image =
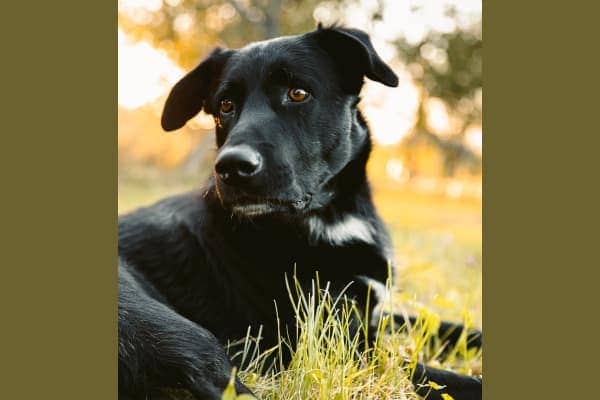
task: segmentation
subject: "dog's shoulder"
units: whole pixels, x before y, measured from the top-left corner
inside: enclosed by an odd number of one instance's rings
[[[199,256],[200,246],[197,230],[197,225],[202,224],[209,216],[204,195],[205,191],[199,190],[168,197],[152,205],[143,207],[120,216],[118,226],[118,241],[119,255],[139,268],[141,264],[170,264]]]
[[[188,225],[190,221],[199,220],[207,213],[206,208],[206,203],[204,199],[205,190],[196,190],[165,198],[151,205],[139,208],[119,216],[119,233],[127,234],[133,231],[141,234],[145,231],[149,232],[156,231],[170,230],[181,225]]]

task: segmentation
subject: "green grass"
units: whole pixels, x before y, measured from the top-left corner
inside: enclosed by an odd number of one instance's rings
[[[467,374],[482,374],[482,352],[467,352],[465,340],[441,363],[435,359],[440,345],[431,348],[423,344],[441,319],[463,322],[469,326],[482,327],[481,306],[482,293],[481,272],[481,199],[455,199],[413,192],[397,187],[375,186],[374,191],[376,205],[391,233],[395,248],[396,280],[395,289],[388,305],[398,311],[419,315],[422,322],[408,332],[380,335],[381,339],[375,347],[362,352],[357,350],[357,343],[347,335],[348,318],[353,311],[343,307],[339,313],[330,313],[332,303],[340,299],[332,299],[323,289],[306,298],[297,298],[299,322],[303,332],[288,369],[281,371],[260,371],[264,355],[258,354],[249,337],[246,348],[246,356],[253,360],[250,367],[240,372],[240,377],[263,399],[279,400],[312,399],[415,399],[408,380],[410,370],[400,361],[408,359]],[[165,196],[198,187],[205,180],[197,175],[186,175],[176,171],[167,172],[148,168],[122,168],[119,180],[119,212],[124,212],[140,206],[150,204]],[[281,346],[287,345],[282,338]],[[381,330],[386,328],[384,320]]]
[[[280,335],[280,343],[276,347],[260,352],[255,351],[253,339],[247,338],[242,354],[251,360],[248,366],[239,373],[240,377],[261,399],[270,400],[337,399],[341,400],[360,399],[368,400],[389,399],[407,400],[417,398],[409,379],[417,361],[431,364],[442,349],[438,341],[432,347],[428,345],[439,324],[439,316],[425,308],[419,309],[417,322],[409,329],[398,329],[383,311],[394,312],[395,303],[390,295],[383,306],[375,311],[378,323],[375,335],[377,339],[372,346],[363,347],[364,339],[370,334],[368,325],[364,324],[359,327],[359,333],[353,336],[349,335],[352,320],[360,319],[361,312],[342,295],[334,299],[326,288],[320,285],[317,276],[311,293],[306,294],[301,291],[298,283],[292,279],[290,300],[294,305],[297,317],[298,335],[297,346],[291,347],[288,340]],[[447,364],[464,373],[470,373],[468,365],[481,357],[481,351],[466,349],[466,335],[462,336],[458,344],[449,354]],[[292,359],[288,367],[265,368],[265,357],[273,352],[277,353],[287,346],[292,352]],[[234,400],[233,387],[226,390],[223,400]],[[439,389],[437,382],[426,382],[432,391]],[[386,285],[391,293],[391,281]]]
[[[293,279],[290,298],[296,311],[298,328],[298,340],[292,350],[292,358],[289,366],[265,370],[261,364],[265,352],[254,357],[254,362],[239,375],[255,392],[262,399],[268,400],[335,399],[416,399],[410,385],[411,361],[417,362],[416,357],[411,357],[408,344],[423,345],[423,335],[417,329],[401,334],[390,326],[390,318],[379,318],[378,331],[382,333],[388,330],[393,333],[377,335],[378,339],[372,347],[363,348],[361,344],[368,333],[367,324],[360,326],[359,333],[353,336],[349,335],[351,322],[360,316],[360,311],[342,295],[334,299],[327,289],[320,286],[317,279],[310,294],[302,293],[297,282]],[[288,341],[280,336],[280,344],[271,350],[277,352],[289,346]]]

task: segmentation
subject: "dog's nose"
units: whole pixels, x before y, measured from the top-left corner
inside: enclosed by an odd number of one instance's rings
[[[215,171],[224,182],[230,183],[254,176],[259,173],[262,168],[262,158],[258,152],[250,147],[245,145],[236,146],[224,149],[218,156],[215,165]]]

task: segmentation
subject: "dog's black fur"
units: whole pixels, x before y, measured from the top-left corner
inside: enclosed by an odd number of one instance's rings
[[[334,295],[353,282],[345,293],[361,307],[365,307],[368,284],[386,282],[391,241],[372,203],[365,167],[371,148],[368,126],[357,108],[364,77],[395,87],[399,81],[390,68],[379,58],[365,32],[337,27],[320,28],[312,32],[253,44],[238,50],[217,49],[173,87],[163,111],[162,125],[165,130],[176,130],[202,109],[215,116],[218,154],[214,173],[205,190],[176,196],[119,218],[119,392],[140,399],[163,387],[183,387],[200,399],[219,399],[233,367],[221,344],[244,337],[250,325],[255,333],[262,324],[264,348],[276,344],[275,301],[282,326],[294,327],[294,317],[284,280],[294,274],[307,288],[318,270],[320,282],[329,282]],[[457,399],[481,399],[481,380],[418,365],[415,383],[430,379],[449,388],[445,391]],[[455,341],[463,328],[459,325],[444,324],[441,330]],[[250,392],[239,380],[235,381],[238,392]],[[439,398],[444,391],[436,391],[427,398]],[[481,336],[476,332],[472,338],[480,345]],[[405,323],[399,315],[396,322]]]

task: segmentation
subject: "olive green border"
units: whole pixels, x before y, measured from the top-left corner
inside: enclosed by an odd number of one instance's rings
[[[2,398],[25,399],[116,399],[116,216],[117,211],[116,2],[56,2],[9,2],[3,4],[2,133],[1,151],[3,251],[1,288]],[[486,399],[550,399],[593,398],[597,392],[595,372],[597,281],[583,272],[597,268],[597,204],[598,145],[589,142],[598,137],[598,62],[591,59],[597,52],[597,10],[582,9],[574,3],[489,1],[484,3],[484,287],[485,365],[484,393]]]
[[[597,336],[590,324],[597,324],[598,279],[591,279],[586,271],[600,265],[595,251],[598,247],[597,216],[593,227],[593,209],[599,206],[598,196],[588,192],[598,189],[598,146],[588,142],[594,137],[598,144],[598,73],[600,69],[597,61],[598,10],[591,10],[591,3],[485,1],[484,8],[484,194],[483,221],[485,358],[484,399],[573,399],[597,397],[595,360]]]
[[[0,399],[117,399],[117,331],[116,232],[117,210],[117,1],[74,1],[3,2],[1,14],[2,61],[0,65],[2,84],[0,167],[2,177],[1,214],[2,238],[1,317],[0,324],[2,372],[0,380]]]

